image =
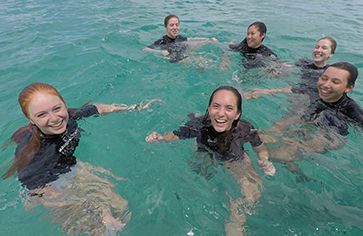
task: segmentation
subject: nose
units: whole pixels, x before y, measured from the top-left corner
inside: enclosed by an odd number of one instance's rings
[[[223,117],[225,113],[225,109],[223,108],[219,108],[221,109],[218,109],[217,113],[218,117]]]
[[[49,114],[49,120],[52,121],[58,120],[58,117],[55,113],[51,112]]]

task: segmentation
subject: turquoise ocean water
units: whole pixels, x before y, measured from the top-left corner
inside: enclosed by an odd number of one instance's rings
[[[185,235],[191,230],[197,235],[224,235],[223,226],[229,215],[229,201],[226,192],[238,197],[239,188],[227,171],[222,166],[214,167],[212,177],[207,178],[194,172],[190,164],[195,158],[195,145],[192,140],[169,144],[147,144],[143,138],[154,129],[163,132],[172,130],[187,121],[187,113],[192,112],[204,113],[211,91],[220,85],[228,84],[243,89],[262,87],[282,86],[298,78],[294,72],[282,78],[271,78],[259,70],[240,75],[238,65],[239,55],[233,55],[231,68],[227,71],[220,71],[219,64],[222,51],[229,42],[241,40],[248,25],[258,19],[267,23],[268,33],[264,43],[275,51],[282,60],[291,64],[303,57],[310,57],[315,40],[325,35],[333,36],[339,42],[336,53],[330,62],[349,61],[356,65],[361,73],[351,97],[363,106],[363,52],[362,47],[363,25],[363,4],[360,0],[304,1],[285,1],[281,0],[261,1],[242,0],[160,1],[141,0],[127,1],[55,1],[43,0],[35,1],[3,0],[0,5],[0,142],[4,144],[16,129],[26,123],[17,104],[17,96],[20,90],[29,83],[39,81],[50,83],[60,90],[70,107],[77,107],[87,102],[120,103],[131,104],[153,98],[161,98],[165,102],[149,111],[119,113],[80,121],[80,125],[85,131],[76,155],[81,160],[110,169],[114,174],[124,177],[126,181],[116,182],[115,190],[128,200],[132,218],[120,235]],[[254,162],[263,179],[264,189],[253,215],[249,216],[246,224],[249,235],[363,235],[363,149],[360,130],[352,128],[344,148],[322,154],[314,154],[299,163],[304,173],[317,181],[301,182],[282,165],[276,163],[277,175],[271,178],[264,176]],[[19,184],[15,178],[0,182],[0,235],[64,235],[59,226],[51,223],[45,209],[39,207],[31,211],[25,210],[19,196]],[[164,35],[163,18],[171,12],[181,17],[181,33],[189,37],[217,37],[221,43],[216,45],[207,45],[194,52],[193,56],[202,58],[203,69],[193,63],[169,63],[160,56],[143,52],[142,48]],[[243,102],[244,117],[261,129],[268,128],[286,112],[288,103],[284,94]],[[12,158],[15,147],[11,146],[1,152],[1,171],[5,170]]]

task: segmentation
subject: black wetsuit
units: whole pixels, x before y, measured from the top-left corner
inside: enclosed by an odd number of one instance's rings
[[[167,50],[169,53],[171,62],[177,62],[187,57],[185,54],[186,53],[187,45],[184,43],[187,41],[187,37],[185,37],[181,35],[177,35],[177,37],[173,39],[166,35],[165,34],[162,38],[156,41],[152,44],[147,47],[153,49],[154,49],[158,47],[162,50]]]
[[[173,133],[181,139],[197,138],[196,139],[198,146],[198,151],[204,151],[211,150],[217,153],[217,158],[224,161],[230,161],[237,160],[243,158],[244,150],[243,145],[248,142],[254,147],[260,146],[263,143],[260,139],[256,129],[248,122],[240,119],[236,126],[229,131],[221,133],[216,132],[212,126],[210,120],[203,117],[194,117],[184,125],[173,131]]]
[[[316,125],[333,131],[345,137],[348,133],[348,126],[350,123],[355,124],[363,128],[363,110],[355,101],[344,94],[341,99],[334,103],[327,103],[320,99],[320,98],[315,101],[311,103],[307,110],[302,119],[306,121],[313,121]]]
[[[292,91],[294,93],[300,94],[304,94],[308,95],[311,101],[316,101],[319,97],[317,86],[317,82],[322,73],[324,72],[328,65],[327,65],[323,67],[317,67],[311,60],[305,59],[300,59],[296,64],[296,66],[301,67],[301,82],[297,84],[299,85],[293,86]]]
[[[37,188],[43,187],[48,183],[52,182],[58,179],[60,175],[69,172],[76,163],[76,159],[73,155],[79,142],[80,136],[80,129],[77,124],[77,120],[86,117],[98,114],[97,108],[93,105],[86,105],[78,109],[68,109],[69,115],[69,119],[66,130],[62,135],[49,135],[41,134],[40,147],[31,162],[24,168],[18,171],[18,178],[22,185],[26,187],[30,190]],[[25,134],[24,138],[15,151],[19,151],[29,140],[32,134],[30,133]]]
[[[229,48],[234,51],[240,52],[242,56],[246,59],[242,61],[243,66],[248,69],[250,68],[254,68],[266,66],[272,61],[276,61],[278,59],[276,54],[270,49],[264,45],[262,44],[260,47],[256,48],[251,48],[248,46],[246,38],[241,42],[242,43],[229,45]]]

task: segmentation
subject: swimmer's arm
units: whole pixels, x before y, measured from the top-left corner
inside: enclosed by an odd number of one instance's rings
[[[147,47],[146,47],[142,50],[149,52],[155,53],[159,53],[165,56],[169,55],[170,53],[166,50],[162,50],[154,49]]]
[[[166,134],[162,135],[154,131],[152,133],[145,138],[145,141],[150,143],[155,142],[161,141],[168,142],[176,140],[179,140],[179,137],[172,132],[164,133]]]
[[[242,94],[243,98],[248,99],[255,99],[259,98],[260,95],[270,95],[278,93],[292,93],[292,87],[290,86],[282,88],[264,89],[254,89],[254,91],[247,92],[243,92]]]
[[[253,149],[256,153],[258,157],[259,158],[258,163],[262,169],[265,174],[271,176],[275,175],[276,171],[276,170],[272,162],[269,161],[269,155],[267,147],[263,142],[262,144],[256,147],[253,147]]]
[[[143,103],[130,105],[122,104],[102,104],[98,103],[93,105],[95,105],[97,109],[99,114],[103,115],[115,112],[126,111],[142,110],[150,108],[150,106],[154,103],[160,103],[163,101],[160,99],[152,99],[145,103]]]
[[[197,37],[193,38],[188,38],[188,41],[206,41],[212,43],[218,42],[218,40],[214,37],[209,38],[205,37]]]

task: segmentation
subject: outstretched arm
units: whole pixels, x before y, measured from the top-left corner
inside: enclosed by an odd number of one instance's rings
[[[166,50],[153,49],[153,48],[146,47],[142,50],[149,52],[162,54],[164,56],[168,56],[170,53]]]
[[[160,134],[154,131],[144,139],[146,140],[145,141],[150,143],[155,142],[162,141],[169,142],[174,140],[178,140],[179,138],[178,136],[171,132],[166,133],[163,135]]]
[[[259,159],[258,162],[258,163],[262,169],[265,174],[271,176],[275,175],[276,171],[276,170],[272,162],[269,161],[269,155],[267,147],[263,142],[262,144],[258,146],[253,148],[256,153],[257,154]]]
[[[256,99],[260,97],[260,95],[270,95],[278,93],[292,93],[292,87],[290,86],[282,88],[264,89],[254,89],[254,91],[247,92],[243,92],[242,94],[243,98],[248,99]]]
[[[160,99],[153,99],[145,103],[135,104],[131,105],[121,104],[94,104],[96,107],[98,111],[98,113],[102,115],[114,112],[126,111],[141,110],[147,109],[153,104],[162,102],[162,100]]]
[[[194,38],[188,38],[188,41],[204,41],[212,43],[215,43],[219,41],[214,37],[210,38],[204,37],[196,37]]]

